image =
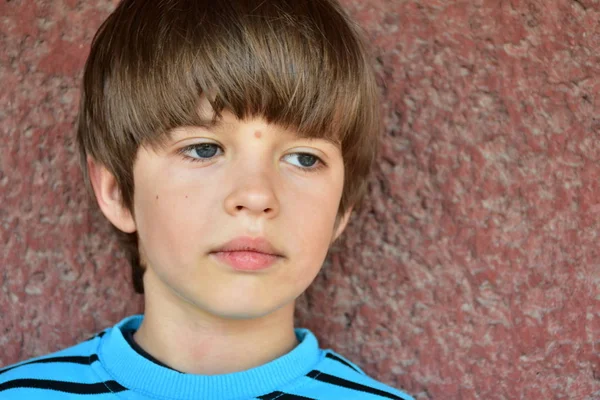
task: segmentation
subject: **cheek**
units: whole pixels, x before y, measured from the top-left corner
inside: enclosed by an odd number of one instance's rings
[[[341,191],[325,187],[319,187],[318,190],[310,191],[310,195],[303,195],[298,194],[287,199],[286,208],[290,211],[286,232],[294,238],[296,250],[304,268],[312,268],[313,264],[318,269],[325,257],[331,241],[341,195]]]
[[[157,251],[161,249],[165,254],[156,255],[162,258],[167,254],[173,253],[177,258],[183,257],[187,254],[192,255],[194,245],[198,243],[198,238],[202,236],[213,223],[211,219],[214,213],[205,212],[214,208],[213,200],[204,193],[197,187],[179,184],[175,181],[168,184],[161,182],[154,185],[149,185],[140,189],[141,195],[136,197],[136,220],[140,239],[147,251]]]

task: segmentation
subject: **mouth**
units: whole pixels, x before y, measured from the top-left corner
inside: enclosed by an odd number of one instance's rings
[[[247,271],[247,272],[264,270],[270,267],[281,259],[285,258],[283,254],[272,246],[265,238],[259,238],[241,237],[228,242],[222,246],[211,251],[210,255],[220,261],[239,271]]]

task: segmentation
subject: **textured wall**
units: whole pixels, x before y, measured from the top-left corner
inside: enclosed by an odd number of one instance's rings
[[[386,137],[368,200],[330,256],[316,284],[299,303],[298,321],[318,332],[323,342],[353,359],[378,378],[415,394],[418,399],[600,399],[600,256],[597,247],[600,218],[600,0],[347,0],[343,1],[366,29],[374,46],[385,100]],[[141,301],[129,288],[127,267],[106,224],[84,193],[72,138],[81,71],[94,31],[117,2],[113,0],[0,0],[0,263],[0,366],[65,347],[141,308]]]

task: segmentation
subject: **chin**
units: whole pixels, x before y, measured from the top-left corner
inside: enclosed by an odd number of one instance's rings
[[[259,319],[270,315],[284,308],[289,302],[282,304],[270,305],[262,304],[251,304],[249,301],[244,304],[240,304],[240,302],[236,302],[233,304],[226,304],[222,303],[208,311],[212,314],[221,318],[235,320],[244,320]]]
[[[270,314],[276,310],[253,309],[236,307],[231,309],[222,309],[214,310],[212,314],[224,319],[239,320],[249,320],[262,318]]]

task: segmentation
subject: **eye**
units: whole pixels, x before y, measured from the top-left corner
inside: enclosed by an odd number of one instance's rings
[[[178,152],[186,158],[191,159],[191,161],[207,161],[223,153],[222,148],[218,145],[214,143],[200,143],[184,147]]]
[[[285,156],[284,159],[289,163],[295,166],[305,170],[312,170],[317,169],[323,165],[323,161],[316,156],[312,154],[306,153],[293,153]]]

